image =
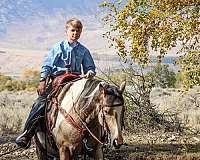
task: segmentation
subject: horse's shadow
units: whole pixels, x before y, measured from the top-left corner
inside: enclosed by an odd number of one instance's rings
[[[159,158],[157,159],[162,160],[181,159],[188,160],[199,159],[200,151],[200,144],[152,144],[154,145],[146,144],[129,144],[131,145],[125,144],[119,149],[105,151],[105,159],[114,160],[146,160]]]

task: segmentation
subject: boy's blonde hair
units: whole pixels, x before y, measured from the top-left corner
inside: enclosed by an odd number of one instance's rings
[[[80,20],[75,18],[73,18],[69,20],[65,23],[65,29],[66,29],[71,26],[78,29],[82,29],[83,27],[83,26]]]

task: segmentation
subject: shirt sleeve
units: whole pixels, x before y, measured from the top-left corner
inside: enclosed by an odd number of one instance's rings
[[[47,75],[51,75],[52,73],[52,71],[53,67],[57,60],[59,56],[59,52],[60,54],[59,50],[61,50],[56,46],[52,48],[45,59],[44,60],[42,64],[41,71],[41,79],[45,79],[49,76]]]
[[[96,74],[95,68],[96,69],[93,58],[92,57],[88,49],[85,50],[87,51],[85,51],[82,63],[84,75],[85,74],[88,72],[94,72],[92,73]]]

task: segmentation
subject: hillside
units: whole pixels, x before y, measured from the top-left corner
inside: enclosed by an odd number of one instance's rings
[[[44,50],[37,50],[23,49],[1,48],[0,46],[0,57],[1,55],[0,62],[1,66],[0,67],[0,73],[6,75],[10,76],[14,78],[19,78],[23,71],[27,69],[36,70],[40,70],[40,67],[42,62],[44,58],[48,53],[48,49]],[[107,51],[102,50],[104,49],[94,49],[94,48],[90,50],[95,62],[97,68],[97,72],[100,73],[109,69],[109,68],[113,68],[117,69],[117,68],[121,67],[119,62],[117,61],[118,59],[118,55],[114,56],[112,51],[107,50]]]

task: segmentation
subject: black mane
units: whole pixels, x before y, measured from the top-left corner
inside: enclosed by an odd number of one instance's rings
[[[77,107],[80,109],[86,105],[87,105],[88,99],[87,97],[91,94],[101,81],[96,79],[90,79],[92,80],[87,80],[87,82],[86,82],[83,90],[81,94],[80,95],[79,100],[77,102]]]

